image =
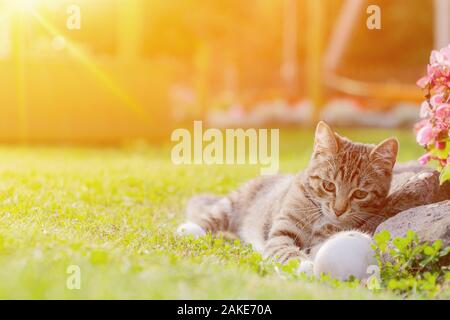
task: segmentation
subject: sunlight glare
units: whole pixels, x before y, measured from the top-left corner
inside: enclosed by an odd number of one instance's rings
[[[64,47],[80,62],[97,78],[101,84],[113,93],[116,97],[120,99],[129,110],[146,119],[151,119],[151,115],[145,110],[141,104],[130,95],[124,89],[96,64],[92,58],[86,53],[81,50],[75,45],[74,45],[65,39]],[[61,32],[59,32],[57,28],[37,12],[33,12],[33,15],[36,19],[49,33],[55,37],[62,37]]]
[[[16,9],[23,11],[28,11],[28,12],[32,11],[35,5],[37,0],[16,0],[14,4]]]

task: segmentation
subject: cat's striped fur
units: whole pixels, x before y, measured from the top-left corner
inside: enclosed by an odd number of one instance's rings
[[[393,167],[395,163],[399,144],[396,139],[388,139],[377,146],[352,142],[334,133],[326,123],[321,122],[317,127],[313,154],[308,168],[296,175],[284,175],[262,176],[250,181],[226,197],[198,196],[191,199],[187,208],[188,219],[213,233],[228,232],[235,234],[244,241],[252,244],[255,249],[281,262],[285,262],[292,258],[307,258],[311,251],[331,235],[343,230],[357,229],[373,216],[378,214],[385,203],[390,187]]]

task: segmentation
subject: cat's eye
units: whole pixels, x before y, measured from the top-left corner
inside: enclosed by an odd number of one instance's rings
[[[324,189],[328,192],[334,192],[336,189],[336,187],[334,183],[329,181],[323,181],[323,183],[322,184]]]
[[[360,200],[364,199],[368,196],[368,192],[361,190],[358,189],[353,192],[353,196],[355,199],[359,199]]]

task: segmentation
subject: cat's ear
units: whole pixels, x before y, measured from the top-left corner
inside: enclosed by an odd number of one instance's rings
[[[371,151],[370,156],[371,161],[380,161],[386,165],[387,165],[389,169],[392,169],[395,164],[398,152],[399,146],[399,141],[395,138],[390,138],[385,140],[378,145]]]
[[[314,152],[321,151],[327,151],[331,153],[337,153],[339,148],[339,144],[336,136],[332,129],[324,121],[320,121],[316,127],[315,138]]]

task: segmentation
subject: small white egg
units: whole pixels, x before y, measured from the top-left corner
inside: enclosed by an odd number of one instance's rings
[[[206,231],[200,226],[192,222],[187,222],[185,223],[180,225],[177,229],[176,234],[179,236],[186,236],[193,235],[196,239],[205,235],[206,235]]]
[[[308,276],[312,276],[313,275],[314,265],[312,261],[306,260],[305,261],[301,261],[297,271],[299,273],[303,273]]]
[[[334,278],[341,280],[348,280],[350,276],[363,280],[371,276],[369,267],[377,265],[374,255],[375,253],[371,246],[372,242],[372,238],[368,235],[357,231],[346,231],[337,234],[325,241],[316,254],[314,264],[314,275],[319,278],[322,273],[328,274]]]

